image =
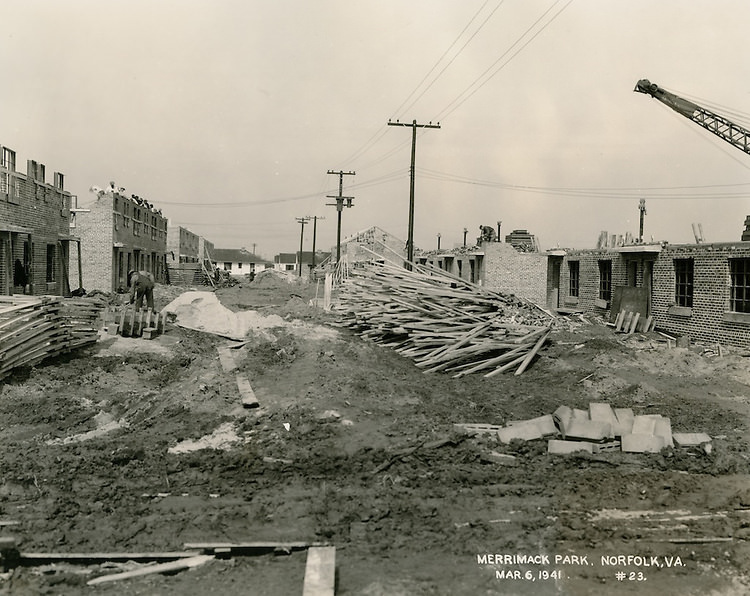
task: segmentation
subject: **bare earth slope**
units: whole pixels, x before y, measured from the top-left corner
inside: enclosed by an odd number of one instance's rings
[[[216,290],[221,303],[232,310],[279,316],[284,325],[249,334],[245,347],[232,349],[238,370],[224,372],[216,348],[232,343],[223,336],[170,325],[166,334],[152,341],[105,336],[95,346],[17,373],[0,385],[0,519],[3,536],[17,536],[23,552],[149,552],[182,550],[185,543],[254,541],[328,543],[337,547],[337,595],[562,594],[721,595],[750,593],[750,468],[748,453],[750,358],[736,351],[667,348],[656,333],[625,338],[604,325],[581,323],[554,334],[524,375],[450,377],[422,372],[411,362],[336,325],[336,316],[308,305],[316,286],[264,282]],[[0,582],[0,594],[301,595],[306,562],[304,550],[283,555],[241,556],[215,560],[174,575],[152,575],[99,586],[86,586],[89,579],[136,564],[76,565],[61,563],[7,569]],[[468,437],[455,431],[454,423],[502,424],[552,413],[560,405],[585,409],[591,401],[670,417],[673,431],[702,431],[714,437],[710,449],[669,449],[657,454],[548,455],[546,440],[501,444],[487,435]],[[261,408],[242,408],[235,374],[247,375]],[[157,308],[177,297],[174,288],[159,288]],[[514,461],[492,459],[491,451],[514,456]],[[530,561],[503,558],[526,554]]]

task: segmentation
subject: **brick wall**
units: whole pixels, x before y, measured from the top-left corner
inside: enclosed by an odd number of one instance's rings
[[[86,205],[87,212],[78,212],[75,216],[75,226],[72,232],[81,239],[82,273],[83,280],[78,280],[78,268],[71,263],[70,273],[71,285],[80,285],[88,291],[97,290],[108,292],[113,291],[113,273],[112,269],[113,251],[113,194],[102,194],[95,197],[94,201]]]
[[[585,250],[569,250],[564,257],[560,269],[560,306],[575,308],[609,317],[611,301],[605,301],[600,296],[600,261],[611,261],[611,287],[613,292],[616,286],[633,286],[642,287],[644,280],[644,271],[650,262],[654,261],[656,253],[630,253],[604,249],[589,249]],[[572,296],[570,290],[570,262],[577,262],[579,270],[579,297]]]
[[[174,254],[174,260],[177,262],[187,262],[191,263],[198,262],[199,251],[201,247],[200,237],[186,228],[179,226],[169,226],[167,233],[167,251]],[[172,258],[170,254],[170,263]]]
[[[520,252],[513,248],[510,244],[497,242],[488,242],[482,244],[483,259],[481,259],[481,281],[483,286],[489,289],[507,294],[513,294],[527,299],[541,306],[546,304],[547,294],[548,255],[544,253],[530,252]]]
[[[730,279],[728,258],[750,258],[750,242],[691,245],[668,245],[662,250],[654,267],[654,280],[652,298],[652,313],[659,329],[678,336],[687,336],[693,341],[716,342],[731,346],[750,347],[750,315],[729,315]],[[691,309],[675,308],[675,278],[674,259],[693,259],[693,304]]]
[[[88,212],[79,212],[76,216],[75,234],[81,238],[83,265],[83,286],[88,292],[95,289],[107,292],[127,290],[127,272],[132,269],[145,270],[153,273],[156,281],[162,283],[166,281],[167,220],[159,213],[119,193],[99,191],[93,194],[94,200],[87,205]],[[78,277],[76,268],[71,265],[71,283]]]
[[[12,150],[0,147],[3,158],[0,167],[0,293],[11,294],[19,280],[15,278],[15,261],[19,261],[22,269],[24,262],[28,263],[27,292],[36,295],[50,294],[62,295],[64,290],[63,257],[68,251],[68,241],[64,238],[69,235],[71,196],[63,187],[63,176],[55,171],[53,178],[54,184],[46,183],[44,165],[32,160],[27,160],[27,174],[17,171],[18,163]],[[50,273],[54,281],[48,283],[48,246],[52,257]]]

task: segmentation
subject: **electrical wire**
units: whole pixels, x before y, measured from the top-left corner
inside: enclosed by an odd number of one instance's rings
[[[476,36],[505,1],[501,0],[500,1],[474,32],[459,49],[458,51],[423,90],[405,107],[404,106],[409,98],[396,110],[396,115],[400,112],[402,108],[406,111],[412,108],[417,101],[430,89]],[[411,97],[425,81],[443,59],[449,52],[487,4],[489,0],[487,0],[480,8],[474,16],[451,45],[420,82],[409,97]]]
[[[473,82],[441,111],[434,117],[433,121],[443,121],[492,79],[540,34],[553,22],[557,19],[564,10],[571,4],[573,0],[569,0],[558,12],[513,53],[502,64],[501,62],[525,36],[531,32],[552,10],[562,0],[556,0],[554,4],[547,9],[508,49]]]
[[[702,192],[707,189],[743,186],[750,186],[750,184],[743,183],[722,185],[713,185],[662,187],[616,188],[566,187],[547,187],[511,184],[495,181],[483,180],[426,169],[419,168],[420,175],[426,178],[440,181],[474,185],[516,191],[575,198],[595,198],[626,199],[643,198],[645,193],[649,199],[740,199],[750,197],[750,188],[743,192]],[[680,190],[702,191],[700,192],[674,192]]]

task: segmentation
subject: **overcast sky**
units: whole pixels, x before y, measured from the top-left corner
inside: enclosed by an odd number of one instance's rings
[[[387,126],[388,120],[440,122],[441,129],[421,129],[417,137],[415,240],[417,248],[449,247],[477,237],[480,225],[502,221],[502,233],[528,228],[544,247],[594,247],[600,232],[638,234],[639,198],[646,198],[645,238],[692,243],[691,223],[701,223],[706,241],[739,241],[750,206],[750,157],[633,88],[643,77],[747,125],[750,111],[750,62],[745,58],[750,4],[742,0],[223,0],[3,0],[0,40],[0,144],[16,150],[20,170],[30,158],[66,175],[66,185],[82,206],[94,199],[88,188],[113,182],[159,206],[172,223],[185,226],[223,248],[255,247],[265,258],[299,249],[301,216],[318,216],[317,248],[330,249],[336,242],[336,212],[325,195],[338,193],[338,179],[327,170],[356,171],[344,179],[344,195],[354,196],[354,206],[342,213],[342,236],[376,225],[407,239],[411,128]],[[304,250],[312,247],[312,227],[305,226]]]

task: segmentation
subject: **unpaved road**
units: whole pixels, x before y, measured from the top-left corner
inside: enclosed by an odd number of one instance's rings
[[[97,345],[13,376],[0,386],[0,522],[3,535],[16,535],[24,552],[149,552],[181,550],[189,542],[320,542],[337,546],[337,595],[556,594],[574,596],[618,594],[702,596],[750,593],[750,464],[748,458],[750,358],[733,350],[719,357],[699,348],[669,350],[656,336],[624,338],[603,325],[575,323],[557,332],[525,374],[454,379],[442,374],[423,374],[409,361],[336,325],[336,317],[307,305],[316,287],[268,283],[219,289],[216,294],[230,309],[280,315],[288,324],[249,338],[246,346],[233,351],[238,370],[250,379],[261,409],[242,409],[233,372],[223,371],[216,348],[228,343],[224,337],[171,326],[163,337],[150,341],[105,337]],[[237,595],[301,595],[306,555],[301,551],[285,555],[241,556],[219,560],[173,575],[156,575],[89,587],[90,578],[135,565],[39,565],[8,570],[0,582],[0,594]],[[593,401],[671,417],[673,431],[707,431],[714,439],[711,452],[675,449],[652,455],[608,453],[592,457],[547,455],[545,440],[500,444],[486,436],[470,438],[455,433],[453,423],[502,424],[553,412],[561,404],[584,409]],[[516,456],[515,466],[494,462],[486,456],[492,450]],[[158,308],[176,296],[174,288],[158,288]],[[431,449],[430,442],[452,439]]]

